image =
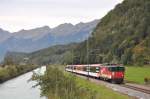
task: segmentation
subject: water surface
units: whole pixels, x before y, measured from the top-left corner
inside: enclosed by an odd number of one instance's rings
[[[33,86],[37,83],[34,81],[32,81],[28,82],[28,81],[31,77],[33,73],[34,72],[30,72],[28,73],[27,73],[18,77],[8,81],[2,84],[0,84],[0,99],[47,99],[44,97],[40,97],[40,89],[39,87],[33,88],[31,87]],[[35,70],[34,71],[42,73],[47,69],[44,67],[40,68]]]

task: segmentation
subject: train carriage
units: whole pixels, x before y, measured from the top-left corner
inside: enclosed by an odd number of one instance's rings
[[[66,70],[67,71],[83,75],[88,76],[94,77],[97,78],[106,80],[110,81],[114,83],[123,83],[124,77],[124,75],[125,67],[119,64],[91,64],[87,65],[67,65]]]

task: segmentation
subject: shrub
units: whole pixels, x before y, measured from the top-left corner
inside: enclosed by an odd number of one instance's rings
[[[46,71],[44,75],[40,75],[36,74],[33,75],[32,79],[37,81],[38,82],[36,86],[40,85],[41,87],[42,94],[43,96],[47,96],[50,99],[95,99],[96,95],[96,92],[94,92],[87,88],[80,86],[79,87],[76,81],[76,77],[72,75],[67,75],[65,74],[60,70],[56,68],[49,67]]]

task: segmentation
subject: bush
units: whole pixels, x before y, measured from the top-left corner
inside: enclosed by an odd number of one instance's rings
[[[32,79],[37,81],[38,82],[36,86],[39,85],[41,86],[42,95],[45,96],[46,96],[50,99],[95,99],[96,95],[96,92],[90,91],[90,89],[80,86],[79,87],[76,81],[76,77],[72,75],[67,75],[65,74],[60,70],[56,68],[49,67],[48,70],[47,69],[44,75],[42,75],[34,74],[32,78]]]
[[[144,80],[145,84],[150,84],[150,77],[145,77]]]

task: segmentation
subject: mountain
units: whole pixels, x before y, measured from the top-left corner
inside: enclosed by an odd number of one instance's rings
[[[64,44],[68,44],[74,42],[80,42],[85,40],[90,34],[96,26],[99,21],[100,20],[96,20],[86,23],[78,23],[80,24],[73,25],[69,23],[65,23],[58,26],[54,28],[49,28],[51,27],[45,26],[29,30],[21,30],[17,32],[14,33],[10,33],[6,31],[2,30],[0,30],[0,32],[1,38],[4,39],[0,41],[0,51],[2,52],[0,55],[0,60],[2,60],[4,56],[7,51],[14,52],[24,52],[28,53],[39,50],[45,48],[55,45]]]
[[[41,38],[45,35],[49,33],[51,29],[47,26],[43,26],[45,27],[42,27],[34,29],[28,30],[24,30],[24,29],[17,32],[14,32],[13,37],[21,39],[36,39]]]
[[[10,32],[4,30],[0,28],[0,43],[6,40],[11,36]]]
[[[0,28],[0,44],[6,40],[11,36],[10,32],[4,30]],[[2,56],[3,57],[5,55],[5,51],[6,49],[1,46],[0,47],[0,61]]]
[[[92,32],[94,26],[95,28],[97,24],[98,24],[99,20],[94,20],[94,21],[86,23],[83,23],[81,22],[75,25],[73,25],[69,23],[62,24],[57,27],[53,29],[52,30],[51,32],[57,36],[64,36],[78,34],[80,31],[82,34],[82,31],[88,32],[86,31],[90,32],[88,31]]]
[[[125,0],[120,4],[118,5],[112,10],[104,17],[101,20],[101,21],[94,30],[91,37],[90,36],[88,40],[89,48],[89,63],[101,63],[110,62],[114,63],[133,64],[142,65],[146,64],[150,64],[150,0]],[[79,56],[78,59],[73,60],[77,62],[75,63],[87,63],[87,40],[83,42],[76,48],[75,56]]]

